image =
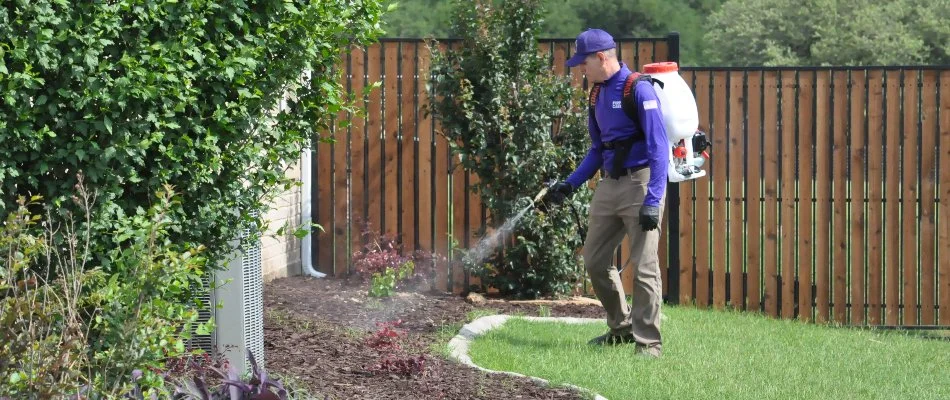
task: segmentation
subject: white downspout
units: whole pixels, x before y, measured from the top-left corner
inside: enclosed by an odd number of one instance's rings
[[[302,270],[305,275],[318,278],[325,278],[327,275],[318,271],[314,268],[312,260],[313,244],[312,246],[314,233],[311,227],[312,211],[312,171],[311,148],[304,148],[301,154],[301,161],[300,165],[301,171],[302,190],[301,201],[301,224],[307,228],[309,233],[301,239],[301,252]]]
[[[301,225],[307,229],[308,234],[301,239],[301,261],[302,271],[305,275],[318,278],[325,278],[327,275],[316,270],[313,264],[313,238],[314,236],[312,220],[312,204],[314,199],[312,199],[312,153],[311,148],[306,147],[302,149],[300,161],[300,178],[302,182],[301,209]],[[305,85],[309,85],[311,76],[311,71],[307,70],[302,75]]]

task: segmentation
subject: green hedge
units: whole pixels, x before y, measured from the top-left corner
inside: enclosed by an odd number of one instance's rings
[[[333,115],[348,107],[333,66],[348,45],[368,43],[381,33],[379,21],[382,10],[379,0],[300,0],[224,1],[194,0],[79,2],[62,0],[8,1],[0,9],[0,212],[0,218],[14,210],[17,196],[41,195],[64,211],[77,211],[71,200],[80,171],[89,187],[97,193],[92,232],[103,255],[111,246],[112,222],[148,208],[154,193],[168,182],[181,196],[181,211],[172,217],[183,224],[173,234],[177,243],[207,246],[210,259],[219,260],[242,227],[255,220],[248,216],[264,210],[269,198],[293,183],[284,177],[286,168],[320,132],[326,132]],[[278,103],[287,93],[293,95],[286,108],[278,110]],[[304,70],[312,70],[312,81],[301,79]]]

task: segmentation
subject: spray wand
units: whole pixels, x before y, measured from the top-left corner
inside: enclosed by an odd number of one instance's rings
[[[547,193],[552,186],[557,182],[556,180],[552,180],[548,182],[547,182],[545,187],[541,189],[541,191],[536,195],[532,201],[532,205],[536,205]]]
[[[582,241],[586,239],[586,229],[583,228],[578,211],[574,204],[571,204],[571,209],[578,227],[578,231]],[[545,196],[550,189],[558,180],[552,180],[547,182],[545,187],[537,194],[531,202],[532,206],[536,207],[538,202]],[[628,257],[627,262],[622,265],[618,270],[618,274],[623,272],[631,263],[634,257]]]
[[[547,182],[546,181],[546,186],[537,194],[531,202],[532,206],[536,207],[537,205],[550,189],[552,187],[559,181],[555,179],[553,179]],[[572,202],[571,209],[573,214],[577,225],[578,231],[582,241],[586,238],[586,229],[582,226],[580,217],[576,207]]]

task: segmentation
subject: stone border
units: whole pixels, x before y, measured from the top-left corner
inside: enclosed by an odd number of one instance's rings
[[[448,345],[451,357],[464,364],[483,371],[494,374],[503,374],[523,378],[527,378],[543,385],[551,386],[547,380],[507,371],[496,371],[487,369],[474,364],[468,354],[470,343],[478,336],[485,334],[490,330],[502,326],[509,318],[517,318],[530,321],[545,322],[553,321],[571,324],[578,324],[603,322],[603,319],[578,318],[570,317],[553,318],[547,317],[514,317],[507,315],[494,315],[481,317],[463,326],[457,335],[451,339]],[[607,400],[606,398],[588,389],[565,383],[565,386],[593,396],[595,400]]]

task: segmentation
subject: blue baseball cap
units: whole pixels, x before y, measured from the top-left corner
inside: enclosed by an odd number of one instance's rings
[[[610,34],[600,29],[590,29],[583,32],[577,36],[575,45],[576,51],[574,55],[566,62],[566,67],[574,67],[582,64],[587,56],[597,52],[615,48],[616,46],[614,40]]]

